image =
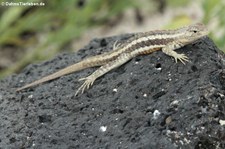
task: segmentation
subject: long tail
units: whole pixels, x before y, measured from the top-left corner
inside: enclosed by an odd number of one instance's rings
[[[82,70],[86,68],[102,65],[99,63],[95,63],[95,59],[93,56],[93,59],[89,59],[85,60],[82,61],[72,65],[60,70],[59,71],[44,77],[38,80],[24,86],[20,88],[19,88],[16,90],[17,92],[30,87],[46,82],[60,77],[64,75],[65,75],[78,71]]]

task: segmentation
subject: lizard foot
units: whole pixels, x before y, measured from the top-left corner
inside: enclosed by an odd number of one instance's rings
[[[117,49],[121,46],[120,42],[119,44],[117,39],[113,45],[113,50]]]
[[[80,91],[82,95],[84,91],[84,90],[90,88],[88,87],[92,86],[95,80],[96,79],[89,77],[85,77],[87,78],[82,78],[78,80],[81,81],[85,80],[85,82],[80,86],[82,87],[79,87],[75,94],[76,97]]]
[[[189,62],[187,61],[189,61],[187,56],[184,54],[175,54],[177,55],[173,56],[175,59],[176,64],[178,60],[181,61],[185,66],[185,61]]]

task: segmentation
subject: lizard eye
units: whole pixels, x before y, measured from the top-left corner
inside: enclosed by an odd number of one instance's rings
[[[197,33],[197,30],[193,30],[194,33]]]

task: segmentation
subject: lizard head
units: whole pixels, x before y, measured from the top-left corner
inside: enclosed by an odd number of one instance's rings
[[[197,23],[195,24],[181,28],[180,31],[183,32],[183,35],[179,40],[183,42],[184,43],[188,44],[193,42],[197,40],[202,37],[206,36],[208,33],[209,32],[205,25],[201,23]]]

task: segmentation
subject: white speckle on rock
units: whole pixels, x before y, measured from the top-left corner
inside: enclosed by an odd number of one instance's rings
[[[190,144],[191,141],[186,138],[182,139],[184,140],[186,144]]]
[[[225,125],[225,120],[219,120],[220,125],[223,125],[221,126]]]
[[[171,102],[170,106],[171,104],[171,106],[176,105],[178,105],[179,101],[177,100],[173,100],[175,101]]]
[[[157,119],[161,113],[157,110],[156,109],[153,113],[153,119]]]
[[[99,130],[102,132],[105,132],[107,130],[107,126],[101,126]]]
[[[163,69],[160,67],[155,69],[158,70],[159,70],[159,71]]]
[[[115,88],[114,87],[113,92],[117,92],[118,90],[119,89]]]
[[[31,99],[33,98],[33,95],[29,95],[28,98]]]
[[[18,81],[21,83],[22,83],[25,81],[23,80]]]

